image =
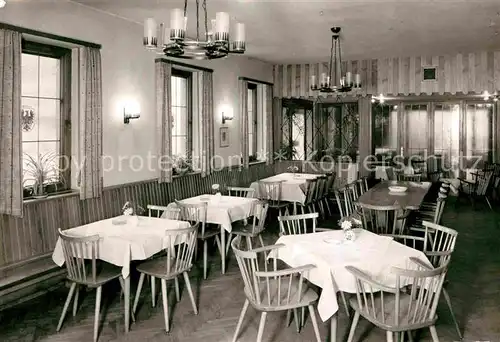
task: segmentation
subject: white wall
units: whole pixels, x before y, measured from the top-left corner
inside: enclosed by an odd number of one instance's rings
[[[157,56],[145,50],[142,46],[142,26],[117,17],[62,0],[35,0],[33,1],[9,2],[0,12],[0,22],[100,44],[102,45],[103,92],[103,130],[103,150],[105,157],[104,185],[106,186],[156,178],[156,174],[153,167],[147,167],[147,156],[156,154],[155,129],[155,103],[154,60]],[[214,70],[215,153],[227,160],[231,155],[240,155],[239,101],[238,96],[238,77],[243,76],[272,83],[272,65],[241,56],[231,56],[226,59],[194,63]],[[234,110],[234,119],[227,123],[230,133],[230,147],[219,148],[219,128],[221,124],[221,106],[228,106]],[[128,101],[137,101],[141,107],[141,119],[132,121],[129,125],[123,125],[123,104]],[[139,158],[131,156],[138,156],[144,160],[144,167],[140,169]]]

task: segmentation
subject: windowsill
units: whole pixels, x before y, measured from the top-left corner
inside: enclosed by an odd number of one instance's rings
[[[179,174],[175,174],[172,176],[174,179],[177,178],[183,178],[181,177],[197,174],[201,174],[201,171],[195,170],[197,171],[193,171],[187,172],[186,173],[181,175]]]
[[[251,165],[264,164],[267,162],[264,160],[258,160],[256,161],[249,162],[249,166]]]
[[[76,194],[79,194],[79,190],[71,189],[63,191],[48,194],[48,196],[43,198],[27,197],[23,199],[23,202],[26,203],[41,202],[49,200],[72,196]]]

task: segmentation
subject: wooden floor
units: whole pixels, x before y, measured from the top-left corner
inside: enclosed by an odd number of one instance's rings
[[[101,316],[102,322],[99,341],[167,341],[174,342],[187,341],[220,342],[231,341],[244,300],[243,293],[243,284],[234,258],[230,258],[227,274],[221,276],[219,266],[220,259],[214,256],[209,277],[205,282],[199,279],[199,271],[195,268],[191,274],[195,295],[198,299],[199,315],[194,315],[186,292],[182,291],[181,301],[176,304],[174,290],[169,290],[171,309],[171,331],[168,335],[164,330],[163,315],[161,303],[152,309],[149,287],[144,287],[136,319],[127,335],[123,331],[123,300],[119,298],[116,284],[104,289]],[[464,341],[500,341],[500,214],[480,206],[474,213],[466,204],[456,208],[451,204],[446,208],[443,223],[460,231],[457,246],[448,275],[450,282],[449,290],[456,312],[464,331]],[[0,341],[51,341],[72,342],[92,340],[95,292],[88,292],[81,296],[81,307],[74,318],[69,311],[61,332],[56,333],[56,327],[68,291],[63,285],[60,290],[1,313]],[[293,322],[288,328],[285,323],[286,313],[272,313],[268,315],[263,341],[292,342],[315,341],[310,319],[301,332],[297,334]],[[441,341],[449,342],[458,340],[445,305],[440,305],[437,329]],[[255,341],[259,317],[258,312],[249,308],[239,341]],[[384,332],[361,320],[358,328],[357,341],[377,342],[386,340]],[[341,312],[339,319],[338,341],[344,341],[349,327],[349,319]],[[265,235],[266,242],[272,243],[278,238],[274,228]],[[419,341],[431,341],[429,332],[425,329],[419,336]],[[327,341],[327,323],[323,323],[321,328],[322,340]],[[134,292],[137,280],[132,278],[132,288]]]

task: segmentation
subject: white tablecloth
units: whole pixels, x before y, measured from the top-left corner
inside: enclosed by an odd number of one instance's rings
[[[346,270],[346,266],[353,266],[365,271],[383,284],[389,286],[395,286],[396,278],[391,273],[391,268],[395,267],[415,269],[409,258],[416,257],[430,265],[429,261],[423,253],[394,241],[391,237],[380,236],[362,229],[356,229],[356,241],[349,243],[342,242],[344,233],[340,230],[310,234],[281,236],[276,243],[286,245],[275,252],[271,253],[269,257],[276,257],[292,267],[296,267],[308,264],[313,264],[317,267],[304,275],[309,281],[322,288],[321,294],[318,305],[318,312],[322,320],[326,321],[338,311],[337,291],[342,291],[350,293],[356,293],[356,285],[354,276]]]
[[[281,196],[280,200],[284,201],[295,202],[303,204],[306,198],[306,188],[307,180],[311,180],[323,175],[321,174],[283,173],[277,175],[260,180],[260,181],[275,182],[283,181],[282,185]],[[249,186],[255,190],[255,194],[252,196],[259,197],[259,191],[258,182],[254,182]]]
[[[118,218],[106,219],[63,231],[68,235],[78,237],[97,235],[101,236],[98,245],[98,250],[97,259],[122,267],[122,274],[124,278],[128,277],[130,272],[130,261],[147,259],[167,247],[168,240],[165,236],[165,231],[169,229],[175,229],[186,228],[190,226],[189,222],[156,218],[129,216],[125,224],[116,225],[112,222]],[[62,266],[65,261],[60,238],[59,238],[53,253],[52,258],[57,265]],[[85,255],[85,257],[91,258],[91,255]]]
[[[198,196],[182,200],[181,203],[190,204],[200,204],[204,202],[208,202],[207,211],[207,223],[220,224],[226,231],[231,232],[232,228],[232,222],[233,222],[245,219],[252,215],[253,205],[258,202],[259,199],[231,196],[202,195]],[[167,207],[176,207],[176,203],[170,203]]]

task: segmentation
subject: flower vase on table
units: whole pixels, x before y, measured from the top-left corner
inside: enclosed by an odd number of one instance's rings
[[[356,235],[354,229],[355,228],[359,226],[361,222],[355,219],[351,218],[345,218],[340,221],[340,225],[343,231],[344,237],[344,241],[347,242],[352,242],[356,239]]]
[[[121,219],[125,221],[124,223],[130,222],[132,224],[139,225],[140,217],[138,216],[144,214],[144,209],[140,206],[136,205],[132,202],[131,201],[127,201],[122,208],[122,212],[123,216]]]
[[[292,173],[293,178],[296,178],[296,174],[299,170],[297,166],[290,166],[286,169]]]

